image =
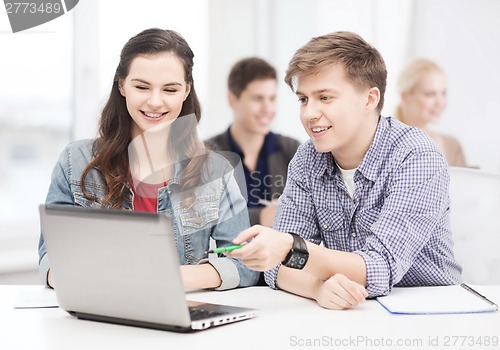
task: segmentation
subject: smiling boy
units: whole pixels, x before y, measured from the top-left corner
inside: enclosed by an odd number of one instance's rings
[[[285,81],[296,94],[300,104],[300,120],[310,140],[300,147],[290,164],[285,191],[280,198],[273,229],[254,226],[242,232],[233,242],[240,243],[253,239],[242,248],[227,254],[242,259],[248,267],[265,272],[266,281],[270,286],[316,300],[320,306],[331,309],[353,308],[366,298],[387,294],[396,286],[446,285],[459,283],[461,269],[454,259],[449,219],[449,178],[446,160],[435,144],[420,130],[382,116],[387,73],[384,61],[379,52],[359,36],[350,32],[336,32],[314,38],[296,52],[289,64]]]

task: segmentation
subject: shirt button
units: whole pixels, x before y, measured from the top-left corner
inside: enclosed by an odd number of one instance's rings
[[[328,225],[326,224],[324,224],[323,227],[323,229],[328,229]]]
[[[354,230],[351,234],[354,239],[356,237],[356,233]]]

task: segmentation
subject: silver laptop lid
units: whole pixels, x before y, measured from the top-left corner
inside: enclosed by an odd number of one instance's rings
[[[60,307],[67,311],[99,315],[121,319],[127,319],[183,327],[190,327],[190,318],[179,268],[179,262],[170,219],[164,215],[114,210],[94,209],[55,205],[40,205],[40,220]]]

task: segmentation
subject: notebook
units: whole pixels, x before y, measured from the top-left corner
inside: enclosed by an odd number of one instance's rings
[[[172,231],[172,222],[166,215],[126,211],[43,204],[39,206],[41,226],[53,277],[59,306],[73,316],[83,319],[150,328],[183,332],[198,330],[251,318],[257,314],[257,309],[234,306],[211,304],[186,300],[186,294],[181,279],[177,249]]]
[[[376,298],[379,303],[390,312],[394,314],[442,314],[465,313],[472,313],[493,312],[498,310],[498,305],[466,284],[461,285],[439,286],[415,287],[405,287],[395,288],[386,296]]]

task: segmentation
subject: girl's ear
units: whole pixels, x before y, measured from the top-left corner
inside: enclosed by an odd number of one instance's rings
[[[123,86],[123,81],[120,79],[118,82],[118,88],[120,93],[124,98],[125,96],[126,98],[125,93]]]
[[[401,92],[400,97],[401,101],[405,103],[408,103],[408,101],[410,93],[408,92]]]
[[[191,84],[186,84],[186,90],[185,95],[183,101],[185,101],[189,95],[191,90]]]

